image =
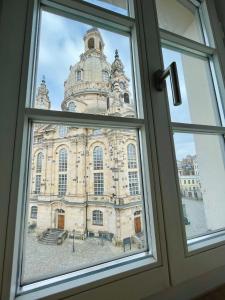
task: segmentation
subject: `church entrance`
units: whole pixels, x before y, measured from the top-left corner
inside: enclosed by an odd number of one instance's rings
[[[60,229],[64,229],[65,223],[65,211],[62,209],[56,209],[56,228]]]
[[[140,215],[139,217],[135,217],[134,220],[135,233],[137,234],[141,232],[141,220]]]
[[[62,215],[59,214],[58,217],[58,229],[64,229],[64,217],[66,216]]]

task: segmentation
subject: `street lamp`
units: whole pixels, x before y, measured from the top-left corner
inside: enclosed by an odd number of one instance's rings
[[[75,228],[73,231],[73,252],[75,252]]]

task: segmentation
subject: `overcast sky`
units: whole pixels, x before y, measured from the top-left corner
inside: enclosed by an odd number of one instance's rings
[[[85,33],[92,26],[46,12],[42,13],[40,36],[37,73],[37,87],[40,83],[44,75],[45,77],[47,86],[49,90],[49,95],[51,103],[51,109],[57,110],[61,110],[61,106],[64,96],[64,82],[68,77],[70,66],[78,62],[81,54],[84,52],[84,46],[83,37]],[[130,41],[129,37],[127,37],[101,29],[99,29],[105,44],[104,52],[107,57],[107,61],[111,64],[114,60],[115,49],[118,49],[120,57],[125,67],[125,74],[131,79],[130,90],[132,92],[132,69]],[[182,106],[174,107],[172,103],[172,95],[169,83],[168,85],[168,92],[171,116],[171,120],[175,122],[190,122],[190,118],[186,90],[183,75],[181,56],[175,52],[164,48],[163,52],[165,68],[174,60],[177,62],[182,96]],[[195,150],[193,136],[189,134],[180,134],[175,137],[176,145],[177,159],[181,159],[188,154],[195,155]],[[97,0],[87,0],[93,2]]]

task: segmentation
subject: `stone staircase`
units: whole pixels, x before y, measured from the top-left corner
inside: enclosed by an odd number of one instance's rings
[[[56,245],[60,244],[62,243],[64,239],[62,240],[61,238],[65,232],[64,230],[58,229],[48,229],[42,233],[39,238],[38,241],[43,244],[50,245]],[[60,243],[59,242],[60,240]]]

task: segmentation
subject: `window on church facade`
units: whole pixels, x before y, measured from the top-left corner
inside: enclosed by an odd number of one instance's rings
[[[88,41],[88,48],[90,49],[94,49],[95,45],[95,41],[94,38],[90,38]]]
[[[59,172],[66,172],[67,170],[67,151],[64,147],[63,149],[60,149],[59,154]]]
[[[106,81],[106,83],[109,79],[109,75],[108,71],[104,71],[106,70],[102,71],[102,77],[103,81]]]
[[[129,191],[130,195],[136,195],[140,194],[139,181],[138,177],[138,173],[135,171],[131,172],[128,172],[129,187]]]
[[[94,170],[102,170],[103,168],[103,151],[102,147],[98,146],[94,148],[93,155],[93,160]]]
[[[41,175],[36,175],[35,178],[35,193],[38,194],[40,193],[41,185]]]
[[[98,210],[94,210],[92,214],[92,221],[93,225],[103,225],[103,215],[102,211]]]
[[[79,69],[76,73],[76,79],[77,81],[81,81],[81,71]]]
[[[60,125],[59,128],[59,135],[62,139],[63,138],[67,135],[68,129],[68,127],[66,126]]]
[[[58,195],[60,196],[64,196],[66,194],[67,188],[67,174],[59,174],[58,177]]]
[[[136,148],[134,144],[130,144],[127,146],[127,150],[128,164],[128,168],[130,169],[137,168],[137,163],[136,152]]]
[[[97,195],[103,195],[104,193],[104,177],[103,173],[94,173],[94,194]]]
[[[71,112],[76,112],[76,104],[74,102],[70,102],[68,106],[68,110]]]
[[[124,93],[124,102],[126,103],[130,103],[129,94],[128,93]]]
[[[40,154],[39,152],[37,156],[36,171],[37,173],[41,173],[42,169],[42,165],[43,155],[40,151]]]
[[[37,216],[38,210],[37,206],[31,206],[31,210],[30,217],[33,219],[37,219]]]

